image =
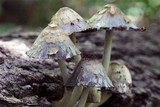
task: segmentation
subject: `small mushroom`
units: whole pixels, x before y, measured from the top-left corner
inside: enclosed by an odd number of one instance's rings
[[[81,53],[80,52],[75,46],[67,35],[61,28],[57,27],[53,28],[49,26],[47,26],[39,35],[38,37],[30,49],[27,53],[27,55],[31,57],[40,59],[51,58],[57,58],[58,60],[59,65],[62,71],[62,74],[65,84],[69,77],[69,75],[66,68],[65,63],[65,59],[72,58],[72,57],[77,55]]]
[[[68,7],[62,7],[64,8],[60,8],[52,18],[50,23],[49,25],[50,27],[54,27],[58,26],[64,30],[64,32],[66,32],[68,36],[70,35],[72,41],[76,46],[78,48],[76,37],[73,34],[73,33],[80,32],[84,31],[90,28],[89,24],[76,12],[72,9]],[[77,63],[81,60],[81,56],[80,55],[76,55],[78,56],[75,56],[75,63]]]
[[[112,87],[112,83],[109,78],[104,75],[104,72],[105,70],[100,61],[99,61],[95,59],[82,59],[77,66],[73,74],[72,73],[72,77],[70,77],[66,85],[68,86],[66,87],[71,87],[80,86],[89,87],[106,88]]]
[[[57,58],[60,69],[61,70],[64,83],[65,84],[68,79],[70,75],[67,70],[66,64],[65,63],[65,59],[72,58],[72,57],[80,55],[81,53],[78,49],[73,43],[70,39],[68,35],[63,29],[58,26],[53,27],[49,26],[47,26],[40,34],[29,51],[27,53],[28,56],[41,59],[48,58]],[[71,95],[71,91],[65,89],[64,97],[59,101],[58,105],[62,107],[63,104],[64,106],[67,102],[68,97]]]
[[[102,95],[104,94],[106,95],[102,96],[102,101],[99,103],[95,104],[93,103],[88,106],[89,107],[97,107],[101,105],[109,99],[112,95],[113,94],[126,94],[131,93],[132,80],[131,75],[129,70],[125,65],[120,62],[116,61],[112,61],[110,64],[109,68],[108,75],[112,82],[114,87],[112,91],[112,92],[103,93]]]
[[[94,59],[90,60],[92,59],[82,59],[77,66],[74,72],[70,78],[69,79],[66,85],[68,87],[84,87],[84,89],[95,88],[99,88],[101,90],[102,88],[107,89],[111,88],[112,87],[113,87],[112,83],[109,78],[105,75],[105,70],[102,64],[98,60]],[[68,107],[72,107],[75,103],[76,102],[71,102]],[[84,104],[80,104],[78,105],[82,105]]]
[[[123,64],[119,62],[115,61],[114,61],[112,62],[111,63],[109,69],[108,75],[110,78],[114,86],[115,91],[114,89],[114,91],[118,93],[131,93],[132,80],[131,75],[128,68]]]
[[[110,61],[111,52],[112,42],[112,30],[127,30],[132,29],[136,31],[141,31],[145,30],[143,28],[139,28],[131,22],[131,21],[119,8],[112,4],[108,4],[106,5],[99,11],[88,20],[90,21],[88,21],[92,28],[93,29],[105,29],[106,31],[105,41],[104,48],[103,60],[102,62],[106,70],[107,72],[108,70],[108,69]]]

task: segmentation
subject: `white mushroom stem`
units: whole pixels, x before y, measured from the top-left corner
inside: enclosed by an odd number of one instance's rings
[[[101,100],[101,88],[90,88],[89,93],[90,94],[92,95],[93,102],[95,103],[99,103]]]
[[[106,31],[105,39],[104,44],[104,51],[103,56],[102,63],[106,71],[106,76],[109,69],[109,66],[111,57],[112,43],[112,31]]]
[[[68,98],[69,100],[71,93],[72,95],[72,91],[68,90],[65,88],[64,94],[63,97],[58,103],[56,107],[66,107],[66,106],[68,103]],[[54,104],[53,107],[55,107]]]
[[[67,106],[67,107],[71,107],[77,102],[80,97],[81,94],[83,90],[83,87],[75,87],[72,92],[71,97],[70,95],[69,99],[70,97],[69,102]],[[71,39],[73,43],[74,43],[77,48],[78,48],[76,37],[73,35],[71,35]],[[81,55],[78,55],[74,57],[75,63],[78,64],[81,59]]]
[[[85,106],[89,92],[89,88],[84,88],[83,92],[82,93],[81,97],[79,101],[78,107],[85,107]]]
[[[81,86],[77,87],[75,87],[73,91],[70,99],[69,102],[66,107],[73,107],[79,99],[81,94],[83,90],[83,87]]]
[[[65,62],[65,60],[58,60],[58,62],[61,72],[64,83],[65,85],[69,77],[69,73],[67,72],[67,68]]]
[[[65,85],[69,77],[69,73],[67,72],[67,68],[65,62],[65,60],[58,60],[58,62],[61,72],[64,83]],[[58,107],[65,107],[65,106],[68,102],[67,101],[71,94],[71,91],[66,89],[66,87],[64,93],[64,94],[62,99],[58,102]]]
[[[85,107],[98,107],[107,101],[112,95],[113,94],[109,93],[106,92],[102,94],[101,101],[100,103],[92,103]]]
[[[98,102],[98,105],[101,101],[101,92],[100,88],[90,88],[89,90],[89,94],[93,95],[92,96],[93,103],[86,103],[85,107],[90,107],[91,105],[91,107],[97,104]]]

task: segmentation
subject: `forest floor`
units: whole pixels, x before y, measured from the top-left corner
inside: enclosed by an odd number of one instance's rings
[[[46,60],[39,60],[28,58],[25,53],[30,47],[36,38],[39,32],[29,32],[22,29],[17,29],[7,33],[0,34],[0,107],[51,107],[51,101],[55,101],[60,99],[63,95],[63,84],[58,65],[57,60],[48,59]],[[131,72],[133,82],[132,95],[114,95],[102,106],[113,107],[159,107],[160,103],[160,40],[159,38],[160,30],[157,26],[153,26],[148,28],[145,32],[126,31],[115,31],[113,37],[112,60],[119,60],[123,62],[127,65]],[[102,58],[104,39],[104,33],[105,32],[101,31],[96,33],[76,34],[83,57],[87,57],[94,56],[100,59]],[[75,66],[72,60],[67,60],[67,68],[72,72]]]

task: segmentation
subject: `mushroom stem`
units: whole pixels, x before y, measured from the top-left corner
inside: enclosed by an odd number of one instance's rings
[[[109,68],[109,67],[111,56],[112,42],[112,31],[106,31],[105,39],[104,44],[104,51],[103,56],[102,63],[106,71],[106,76]]]
[[[96,106],[96,104],[101,102],[101,89],[99,88],[90,88],[89,91],[89,95],[93,96],[92,97],[93,103],[86,103],[85,107],[89,107],[92,106],[90,107],[94,106],[91,104],[95,104]]]
[[[110,63],[111,56],[112,44],[112,31],[106,31],[105,39],[104,46],[104,51],[103,56],[102,63],[104,67],[106,72],[105,71],[106,76],[108,76],[108,72]],[[110,98],[112,94],[110,94],[106,92],[104,92],[101,96],[101,102],[96,104],[90,104],[93,105],[88,107],[96,107],[101,105]]]
[[[83,87],[81,86],[77,87],[75,87],[73,91],[70,99],[69,102],[66,107],[73,107],[76,103],[80,97],[81,94],[83,90]]]
[[[92,96],[93,102],[95,103],[99,103],[101,100],[101,89],[99,88],[90,88],[89,90],[89,94],[93,95]]]
[[[80,97],[81,94],[83,90],[83,87],[79,86],[81,87],[74,87],[73,92],[72,90],[72,95],[70,96],[69,103],[68,102],[67,107],[73,107],[73,105],[77,102]],[[75,64],[78,64],[81,59],[81,55],[78,55],[74,57],[74,60]],[[75,46],[78,48],[76,37],[72,34],[71,37],[70,37]]]
[[[98,107],[107,101],[112,95],[113,94],[105,92],[104,94],[103,92],[101,99],[102,99],[100,103],[92,103],[85,107]]]
[[[85,107],[85,106],[89,92],[89,88],[84,88],[83,92],[82,93],[81,97],[79,101],[78,107]]]
[[[69,75],[67,71],[67,66],[66,68],[65,60],[58,60],[58,62],[61,72],[64,83],[65,85],[69,77]],[[71,91],[66,89],[66,87],[64,93],[64,94],[62,99],[58,102],[58,107],[65,107],[65,106],[68,102],[67,101],[71,94]]]
[[[71,37],[70,37],[75,46],[78,48],[78,46],[76,38],[72,33]],[[77,65],[81,59],[81,55],[77,55],[74,57],[74,61]]]
[[[58,62],[62,75],[63,80],[65,85],[69,77],[69,75],[67,71],[67,66],[66,68],[65,60],[58,60]]]
[[[66,106],[68,102],[68,98],[70,98],[70,96],[72,93],[73,92],[65,88],[64,94],[62,99],[59,101],[57,106],[55,107],[66,107]],[[53,107],[54,107],[54,106],[53,105]]]

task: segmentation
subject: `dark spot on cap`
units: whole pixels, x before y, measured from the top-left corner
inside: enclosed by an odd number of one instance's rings
[[[118,71],[116,72],[120,74],[122,72]]]
[[[78,22],[81,20],[77,19]]]
[[[71,26],[73,26],[75,24],[71,22]]]

